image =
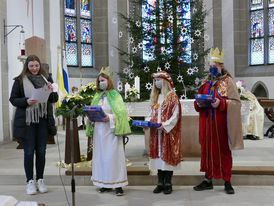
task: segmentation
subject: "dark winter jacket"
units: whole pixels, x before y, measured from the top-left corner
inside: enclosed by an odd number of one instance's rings
[[[18,77],[14,78],[15,81],[13,85],[9,101],[13,104],[12,105],[16,107],[16,110],[14,118],[13,129],[13,138],[25,138],[28,130],[29,126],[26,125],[26,109],[28,105],[27,100],[24,93],[23,81]],[[58,101],[58,96],[57,92],[52,92],[49,97],[48,101],[47,110],[47,115],[49,134],[51,135],[55,135],[57,131],[56,132],[55,121],[53,115],[53,111],[52,104],[50,103],[54,103]],[[51,77],[49,76],[47,80],[52,83],[53,81]]]

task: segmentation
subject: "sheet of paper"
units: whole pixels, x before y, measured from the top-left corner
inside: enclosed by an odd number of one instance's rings
[[[52,91],[47,90],[46,87],[41,88],[37,89],[33,88],[32,92],[32,96],[31,98],[36,100],[40,103],[43,103],[48,101],[49,96],[51,92]]]

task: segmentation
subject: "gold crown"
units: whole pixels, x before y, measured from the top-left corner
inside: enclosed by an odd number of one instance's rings
[[[221,54],[218,47],[217,46],[215,50],[212,48],[211,47],[210,54],[210,61],[214,61],[216,62],[223,63],[224,61],[224,50],[223,48]]]
[[[105,68],[103,67],[102,67],[99,73],[99,75],[103,73],[104,74],[110,77],[111,79],[113,75],[113,72],[110,72],[110,67],[109,66]]]

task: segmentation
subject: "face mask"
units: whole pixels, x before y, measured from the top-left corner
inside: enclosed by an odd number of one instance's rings
[[[209,69],[211,74],[214,76],[217,76],[219,74],[218,69],[217,67],[210,67],[210,69]]]
[[[106,81],[102,82],[99,82],[99,86],[100,90],[106,90],[108,86],[108,82]]]
[[[155,84],[156,88],[161,89],[162,87],[162,80],[158,80],[154,82],[156,83]]]

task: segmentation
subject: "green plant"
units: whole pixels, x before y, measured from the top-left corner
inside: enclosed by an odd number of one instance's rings
[[[83,101],[84,105],[90,105],[91,101],[92,100],[94,95],[96,92],[96,83],[92,82],[93,83],[89,83],[80,87],[79,92],[79,94],[83,97]]]
[[[56,116],[62,116],[66,118],[70,117],[71,111],[72,110],[74,106],[79,105],[83,105],[83,102],[84,98],[78,94],[68,94],[64,96],[60,107],[56,108]],[[75,118],[79,116],[80,115],[84,115],[82,107],[77,107],[75,110],[73,117]]]

